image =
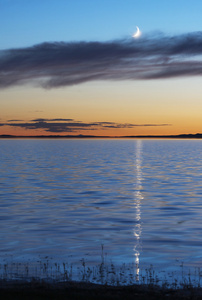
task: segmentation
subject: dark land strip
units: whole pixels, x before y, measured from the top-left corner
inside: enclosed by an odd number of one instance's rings
[[[107,138],[112,139],[110,138],[119,139],[125,139],[129,138],[139,139],[137,138],[146,139],[202,139],[202,133],[198,133],[196,134],[189,134],[169,135],[140,135],[134,136],[136,135],[128,136],[106,136],[86,135],[43,135],[29,136],[25,136],[5,135],[7,134],[0,135],[0,139],[12,139],[25,138],[32,139],[36,138],[43,139],[71,139],[76,138],[83,139],[87,138],[88,139],[98,138],[103,139]]]
[[[33,280],[32,282],[25,282],[0,280],[0,299],[5,300],[22,300],[26,299],[33,300],[74,300],[78,299],[81,300],[85,299],[92,300],[111,300],[115,299],[120,300],[188,300],[202,300],[202,288],[186,287],[183,289],[174,289],[152,285],[141,285],[119,286],[115,286],[101,285],[89,283],[68,281],[66,282],[48,283],[46,282]]]

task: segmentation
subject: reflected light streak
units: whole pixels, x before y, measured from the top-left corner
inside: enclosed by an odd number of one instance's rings
[[[136,242],[134,246],[135,263],[136,267],[136,278],[135,276],[136,281],[139,281],[139,274],[140,270],[139,270],[140,250],[141,246],[140,244],[141,230],[142,232],[141,225],[141,202],[143,198],[141,191],[142,187],[142,175],[141,164],[142,146],[142,142],[141,140],[137,140],[136,149],[135,170],[135,175],[136,173],[134,188],[135,188],[134,197],[134,202],[136,213],[135,218],[136,220],[136,224],[134,230],[134,235],[136,239]]]

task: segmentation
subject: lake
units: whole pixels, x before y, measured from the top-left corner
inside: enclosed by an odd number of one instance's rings
[[[202,267],[202,140],[101,139],[92,140],[88,139],[49,139],[45,140],[37,139],[1,139],[0,146],[0,262],[2,266],[6,264],[35,263],[48,260],[59,264],[65,262],[77,266],[84,264],[91,266],[104,261],[119,266],[126,264],[133,264],[136,277],[151,264],[157,273],[168,274],[182,272],[182,267],[187,270]]]

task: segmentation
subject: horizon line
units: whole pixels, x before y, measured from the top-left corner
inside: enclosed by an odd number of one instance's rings
[[[8,138],[12,139],[23,138],[37,138],[44,139],[53,138],[51,139],[57,138],[55,139],[62,138],[68,138],[66,139],[76,138],[80,139],[85,138],[98,138],[96,139],[103,138],[115,139],[122,138],[167,138],[179,138],[184,139],[182,138],[189,139],[194,139],[192,138],[202,139],[202,133],[190,134],[191,133],[187,134],[167,135],[139,135],[119,136],[106,136],[88,135],[84,135],[80,134],[76,135],[32,135],[21,136],[23,135],[16,135],[4,134],[0,135],[0,139],[4,139]]]

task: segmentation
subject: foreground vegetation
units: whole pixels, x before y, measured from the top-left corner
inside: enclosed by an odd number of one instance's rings
[[[157,274],[152,266],[145,270],[139,271],[139,267],[135,264],[124,264],[120,267],[116,267],[113,263],[106,263],[103,256],[101,262],[98,266],[89,267],[83,258],[77,267],[67,263],[51,263],[47,260],[43,261],[24,263],[6,263],[0,265],[0,299],[10,299],[14,300],[33,299],[41,300],[50,299],[89,299],[87,300],[96,299],[122,299],[127,300],[134,299],[139,300],[178,299],[189,300],[187,299],[197,300],[202,299],[202,290],[200,282],[202,274],[199,268],[194,270],[193,274],[190,272],[186,275],[183,264],[181,266],[180,275],[172,274],[163,277]]]
[[[186,274],[183,264],[180,265],[180,269],[178,273],[170,273],[166,275],[163,273],[156,273],[152,265],[148,269],[140,270],[138,265],[134,263],[128,264],[123,264],[120,266],[116,266],[111,262],[105,262],[103,255],[102,257],[101,263],[95,266],[88,266],[84,259],[81,260],[79,265],[75,266],[67,263],[57,263],[49,262],[49,260],[43,261],[20,263],[15,262],[0,264],[0,282],[15,282],[19,281],[27,282],[31,282],[35,281],[40,282],[54,283],[63,282],[71,282],[76,281],[86,283],[90,283],[113,286],[136,285],[141,285],[158,286],[164,288],[180,289],[181,288],[200,288],[201,284],[202,272],[199,268],[195,268],[192,273],[190,270]]]

